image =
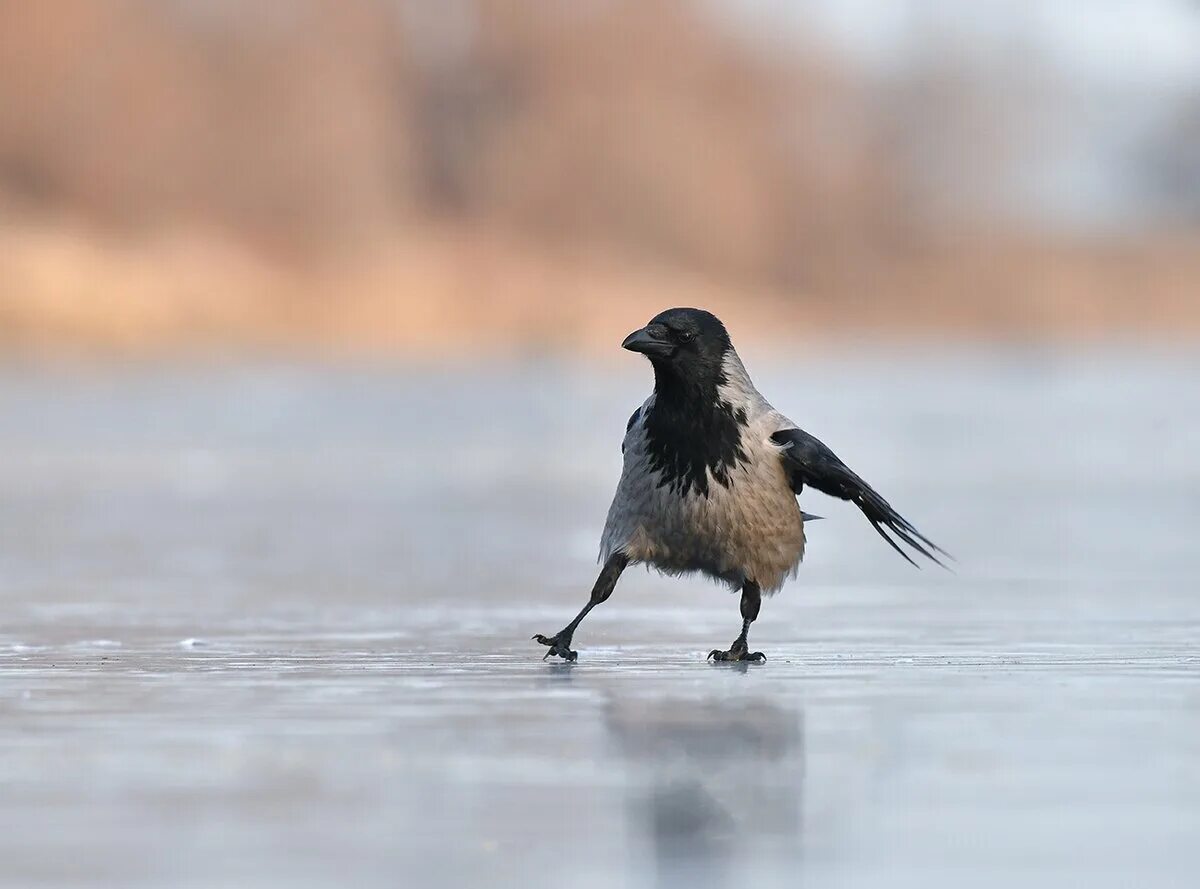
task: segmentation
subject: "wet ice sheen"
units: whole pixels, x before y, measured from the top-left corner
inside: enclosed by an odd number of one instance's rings
[[[1200,864],[1200,610],[1195,597],[1200,438],[1192,359],[1124,353],[911,356],[872,364],[829,360],[750,367],[777,405],[806,424],[960,561],[959,574],[913,570],[891,555],[855,513],[824,500],[799,579],[766,603],[751,640],[771,658],[765,666],[705,664],[703,654],[737,634],[737,601],[715,586],[628,571],[613,597],[580,627],[576,666],[542,664],[532,632],[553,632],[577,611],[596,571],[578,547],[598,534],[619,461],[620,430],[647,383],[642,367],[616,377],[562,368],[511,368],[498,375],[264,368],[0,374],[0,882],[10,885],[212,886],[407,885],[436,877],[445,885],[690,886],[1193,886]]]

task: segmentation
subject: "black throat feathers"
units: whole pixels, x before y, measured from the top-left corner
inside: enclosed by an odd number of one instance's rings
[[[748,423],[745,409],[734,407],[719,396],[719,387],[727,381],[724,372],[718,367],[705,374],[682,376],[673,367],[661,366],[655,362],[655,400],[644,421],[644,426],[651,469],[661,472],[659,487],[667,486],[682,496],[694,491],[707,499],[710,491],[709,472],[714,481],[727,488],[731,484],[730,469],[750,459],[740,445],[741,429]]]

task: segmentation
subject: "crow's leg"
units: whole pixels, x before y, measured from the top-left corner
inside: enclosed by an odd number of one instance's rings
[[[728,651],[713,650],[707,657],[716,661],[743,661],[762,662],[767,659],[762,652],[749,652],[747,638],[750,625],[758,616],[761,603],[761,588],[753,581],[747,580],[743,584],[740,608],[743,619],[742,631]]]
[[[570,649],[573,634],[578,625],[595,606],[607,600],[613,591],[618,579],[628,563],[628,557],[622,553],[616,553],[609,558],[603,567],[595,583],[589,600],[575,618],[552,638],[537,633],[532,639],[550,647],[543,659],[555,655],[563,657],[566,661],[576,661],[577,653]]]

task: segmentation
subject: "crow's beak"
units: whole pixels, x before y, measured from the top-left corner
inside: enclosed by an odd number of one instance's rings
[[[674,354],[676,346],[664,337],[666,332],[652,331],[650,326],[635,331],[627,336],[622,343],[622,348],[635,352],[643,353],[651,357],[669,357]]]

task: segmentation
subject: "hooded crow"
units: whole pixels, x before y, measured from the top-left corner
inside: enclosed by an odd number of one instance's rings
[[[713,650],[708,657],[717,661],[765,661],[764,653],[748,651],[748,629],[759,613],[762,593],[775,594],[797,570],[805,549],[804,521],[819,518],[802,512],[795,497],[807,486],[857,506],[881,537],[906,560],[917,565],[899,543],[942,566],[936,554],[950,555],[924,536],[820,441],[773,408],[754,387],[723,324],[709,312],[692,308],[675,308],[662,312],[623,341],[623,348],[646,355],[654,368],[655,390],[629,420],[623,444],[623,469],[604,529],[600,547],[603,566],[586,606],[555,636],[535,635],[534,640],[549,647],[548,653],[574,662],[578,654],[570,648],[574,631],[589,611],[610,596],[620,575],[630,563],[644,563],[672,576],[696,571],[741,591],[742,631],[728,650]]]

